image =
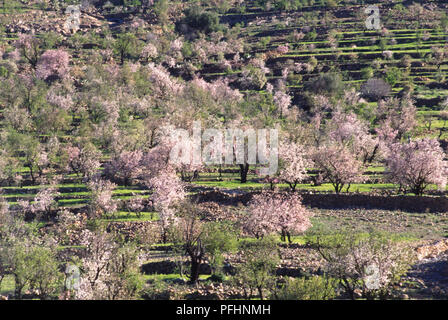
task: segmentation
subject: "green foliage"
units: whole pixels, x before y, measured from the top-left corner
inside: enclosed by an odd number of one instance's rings
[[[124,6],[133,8],[134,7],[140,6],[141,5],[141,1],[139,0],[123,0],[123,2]]]
[[[224,258],[222,253],[229,253],[233,252],[237,249],[238,245],[236,232],[234,231],[232,226],[228,223],[224,222],[210,222],[205,225],[203,232],[202,241],[206,251],[209,255],[209,259],[212,269],[213,274],[221,274],[221,268]]]
[[[250,65],[244,68],[242,72],[243,77],[240,79],[240,83],[243,88],[246,89],[253,89],[260,90],[264,87],[267,82],[267,79],[265,74],[263,70],[260,68]]]
[[[143,297],[146,299],[151,300],[169,300],[171,297],[170,289],[168,284],[164,281],[162,279],[156,278],[144,289],[143,293]]]
[[[369,79],[373,77],[374,75],[374,70],[370,67],[366,67],[361,70],[361,77],[364,79]]]
[[[164,26],[168,23],[169,19],[168,11],[169,9],[170,3],[169,5],[169,0],[160,0],[155,2],[154,11],[161,25]]]
[[[29,287],[38,289],[40,298],[43,299],[53,296],[59,293],[61,289],[64,276],[59,270],[59,264],[54,250],[48,247],[35,246],[29,254],[28,259],[25,259],[27,264],[30,280]]]
[[[266,48],[266,47],[271,41],[271,37],[269,36],[261,38],[260,37],[259,43],[262,48]]]
[[[134,299],[139,296],[144,286],[144,281],[143,276],[140,271],[140,266],[138,257],[139,255],[139,251],[135,244],[127,243],[117,249],[110,261],[108,265],[108,270],[110,273],[110,277],[108,291],[109,299]]]
[[[6,78],[9,74],[9,72],[7,68],[3,66],[0,66],[0,77],[4,77]]]
[[[263,300],[264,296],[264,290],[273,287],[275,280],[275,271],[280,259],[276,237],[270,236],[254,242],[246,242],[242,244],[242,253],[245,260],[237,269],[237,274],[234,279],[238,285],[242,286],[247,297],[251,297],[254,290],[256,290],[260,299]]]
[[[293,11],[298,10],[306,6],[310,6],[314,5],[314,0],[257,0],[256,3],[257,5],[262,7],[264,10],[268,10],[269,8],[277,10],[286,11]],[[317,5],[324,7],[335,7],[340,0],[321,0],[317,2]]]
[[[181,20],[180,25],[184,24],[185,25],[194,30],[207,34],[218,31],[223,29],[219,22],[219,15],[215,12],[204,11],[201,7],[197,6],[193,7],[189,8],[185,11],[185,17]]]
[[[392,86],[393,86],[399,82],[402,78],[403,75],[401,70],[397,67],[391,67],[393,68],[389,68],[386,72],[385,79],[386,82]]]
[[[46,32],[41,35],[40,36],[41,44],[43,51],[57,48],[60,44],[62,40],[62,36],[60,34],[50,31],[52,32]]]
[[[305,38],[306,40],[315,41],[317,37],[317,33],[314,29],[312,30],[305,35]]]
[[[134,34],[130,33],[123,33],[118,36],[118,38],[115,42],[114,51],[119,55],[121,63],[122,64],[124,63],[125,59],[130,58],[136,55],[138,51],[138,40]]]
[[[42,299],[45,299],[53,297],[60,292],[63,284],[63,275],[59,269],[59,263],[56,256],[56,248],[46,239],[42,239],[37,236],[37,224],[26,223],[19,217],[15,217],[11,216],[7,222],[0,226],[0,277],[2,277],[2,271],[13,275],[15,284],[15,298],[21,299],[25,287],[37,290],[36,294]]]
[[[329,300],[336,297],[337,280],[323,276],[313,276],[309,278],[288,278],[278,291],[274,291],[272,298],[279,300]]]
[[[326,73],[320,75],[308,84],[307,89],[315,93],[325,94],[331,96],[337,96],[341,94],[345,87],[344,83],[343,83],[341,75],[337,73]]]

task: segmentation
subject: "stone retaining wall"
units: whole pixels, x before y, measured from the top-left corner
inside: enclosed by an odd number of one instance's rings
[[[331,209],[343,209],[358,208],[371,209],[394,210],[399,210],[408,212],[427,213],[448,212],[448,197],[412,196],[386,196],[362,194],[313,194],[303,193],[302,198],[303,204],[312,208]],[[200,202],[216,202],[222,205],[236,205],[239,203],[246,205],[257,192],[249,192],[231,195],[220,191],[211,191],[197,194],[193,198]]]

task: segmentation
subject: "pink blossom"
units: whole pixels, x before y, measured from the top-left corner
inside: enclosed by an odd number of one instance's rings
[[[358,183],[364,181],[363,172],[363,167],[362,162],[356,159],[355,155],[343,146],[331,145],[329,146],[322,146],[315,151],[312,157],[316,168],[320,170],[324,178],[325,179],[329,180],[335,189],[336,193],[339,193],[346,184],[349,188],[351,183]]]
[[[160,172],[154,177],[149,180],[149,184],[153,190],[152,199],[155,208],[159,214],[159,222],[161,226],[163,234],[162,235],[164,242],[167,240],[167,234],[168,228],[172,226],[176,221],[175,210],[174,206],[179,202],[186,198],[186,194],[183,185],[179,178],[174,171],[168,169]]]
[[[71,170],[77,174],[82,174],[83,177],[89,177],[95,174],[100,167],[101,163],[100,162],[101,153],[92,146],[90,145],[86,146],[82,148],[75,146],[68,145],[66,148],[66,152],[68,156],[68,165]]]
[[[113,158],[110,162],[105,165],[104,174],[111,179],[124,183],[125,186],[132,184],[133,180],[140,176],[141,172],[140,162],[143,155],[141,151],[135,151],[131,152],[125,151],[118,155]]]
[[[265,191],[254,196],[248,206],[248,216],[244,223],[244,229],[249,233],[257,237],[261,237],[274,232],[281,232],[283,236],[287,235],[291,232],[301,233],[308,229],[312,225],[309,219],[311,213],[303,207],[300,197],[294,193],[265,192]]]
[[[116,185],[111,182],[107,180],[100,179],[98,176],[89,181],[87,186],[91,192],[91,200],[89,206],[90,215],[93,217],[100,217],[104,214],[109,214],[115,212],[117,208],[117,202],[112,199],[112,192]]]
[[[287,44],[285,45],[280,45],[279,48],[278,46],[276,50],[279,54],[283,55],[288,53],[289,52],[289,48]]]
[[[434,139],[424,138],[426,139],[412,141],[405,144],[399,143],[395,143],[390,147],[390,151],[386,160],[387,164],[389,177],[392,181],[405,187],[409,187],[412,192],[420,196],[430,184],[435,184],[444,190],[446,186],[448,171],[448,166],[446,161],[444,161],[445,155],[438,141]]]
[[[157,47],[151,43],[147,43],[143,48],[141,54],[140,54],[142,58],[147,59],[147,60],[150,59],[157,57],[158,53]]]
[[[42,54],[37,63],[36,70],[36,76],[41,79],[47,80],[48,78],[53,77],[64,78],[68,74],[69,70],[69,56],[67,52],[61,49],[55,50],[48,50]]]
[[[285,141],[280,144],[279,152],[279,156],[282,161],[282,166],[279,173],[280,178],[287,183],[288,183],[292,191],[294,191],[298,183],[304,180],[307,174],[306,169],[308,162],[305,157],[305,152],[304,147],[298,144]]]
[[[289,107],[291,106],[291,102],[292,98],[287,94],[281,91],[276,91],[273,98],[275,104],[280,112],[281,117],[282,116],[287,115],[289,111]]]

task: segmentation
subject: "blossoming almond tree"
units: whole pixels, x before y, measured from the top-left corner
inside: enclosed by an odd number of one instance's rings
[[[67,164],[68,169],[70,169],[79,176],[80,173],[84,178],[89,178],[95,174],[101,165],[100,160],[101,154],[92,144],[88,144],[85,146],[80,148],[76,146],[72,146],[70,145],[66,147],[65,151],[67,154],[68,159]]]
[[[166,170],[161,172],[149,180],[147,184],[153,189],[152,200],[155,208],[159,214],[159,220],[162,230],[162,239],[164,243],[167,241],[168,231],[169,229],[176,221],[174,205],[185,198],[186,194],[182,183],[174,170]]]
[[[323,146],[319,148],[314,152],[312,157],[316,168],[320,170],[324,178],[325,179],[330,181],[334,188],[336,193],[342,191],[343,187],[348,184],[347,191],[349,190],[351,183],[363,182],[363,166],[361,161],[356,159],[353,153],[349,151],[345,146],[331,145],[329,146]]]
[[[301,233],[308,229],[311,225],[309,218],[311,214],[302,204],[301,199],[299,195],[290,193],[268,192],[265,191],[254,196],[248,206],[248,217],[245,221],[243,227],[245,231],[259,238],[274,232],[280,232],[284,242],[287,236],[289,242],[291,243],[291,232]]]
[[[297,184],[304,180],[306,176],[306,169],[307,161],[305,157],[305,152],[303,146],[295,143],[285,141],[280,145],[279,152],[279,156],[283,163],[282,168],[279,173],[280,178],[287,183],[290,187],[291,191],[295,191]]]
[[[373,161],[379,148],[379,144],[378,139],[373,137],[369,132],[367,124],[359,119],[354,113],[346,113],[339,109],[337,109],[334,113],[330,122],[327,128],[330,140],[342,145],[346,146],[364,163]]]
[[[36,76],[41,79],[46,80],[53,78],[64,78],[68,74],[69,70],[69,56],[67,52],[61,49],[56,50],[48,50],[42,54],[37,63],[36,68]]]
[[[91,192],[91,200],[89,209],[91,216],[95,217],[99,217],[104,214],[109,214],[115,212],[117,208],[117,204],[115,200],[112,199],[112,191],[117,186],[108,180],[104,180],[98,177],[96,177],[87,184],[88,188]]]
[[[136,179],[140,174],[140,162],[143,155],[142,152],[137,150],[132,152],[124,151],[113,158],[105,167],[105,175],[114,180],[118,182],[122,182],[126,186],[131,185],[134,179]]]
[[[386,160],[388,169],[389,178],[394,182],[400,184],[401,187],[407,187],[412,192],[418,195],[422,195],[426,188],[431,184],[436,184],[440,189],[445,189],[448,173],[448,163],[444,160],[445,154],[438,141],[434,139],[424,138],[426,139],[416,140],[405,144],[401,143],[396,143],[391,146]]]

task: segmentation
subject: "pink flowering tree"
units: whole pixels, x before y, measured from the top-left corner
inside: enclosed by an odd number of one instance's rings
[[[314,166],[319,170],[325,180],[329,180],[333,186],[336,193],[342,192],[343,187],[347,185],[347,192],[349,189],[351,184],[361,182],[364,180],[363,175],[363,166],[362,161],[358,160],[352,152],[344,146],[336,145],[331,145],[329,146],[323,146],[319,148],[313,153],[312,158],[314,162]]]
[[[101,216],[113,213],[117,210],[117,202],[112,199],[113,189],[117,186],[108,180],[104,180],[98,177],[92,178],[92,180],[88,182],[87,186],[91,193],[91,199],[89,205],[89,212],[91,217],[101,217]]]
[[[31,64],[33,68],[35,68],[40,56],[42,51],[39,38],[32,34],[19,34],[19,39],[15,42],[15,46],[19,51],[24,58]]]
[[[147,182],[153,192],[151,197],[154,207],[159,214],[159,220],[162,230],[162,239],[166,243],[168,234],[169,228],[176,223],[175,209],[174,206],[179,202],[186,198],[186,194],[183,185],[179,178],[176,174],[174,170],[169,170],[169,169],[160,172]]]
[[[65,151],[67,154],[67,168],[75,173],[79,176],[86,178],[90,178],[92,176],[97,172],[101,165],[100,159],[101,153],[92,145],[88,144],[84,147],[72,146],[70,145],[66,147]]]
[[[309,218],[311,214],[302,204],[301,199],[299,195],[290,193],[268,192],[265,191],[254,196],[247,207],[248,215],[244,222],[243,226],[244,230],[258,238],[277,232],[281,233],[282,239],[285,242],[286,236],[291,244],[291,232],[299,233],[307,230],[311,225]]]
[[[304,180],[307,175],[306,171],[306,167],[308,163],[305,156],[305,152],[304,148],[300,144],[289,142],[284,141],[280,146],[279,151],[279,156],[281,160],[282,164],[279,174],[280,178],[289,185],[291,191],[295,191],[297,185]]]
[[[178,161],[172,157],[171,153],[177,141],[178,137],[177,135],[171,126],[164,126],[156,135],[157,145],[144,155],[141,162],[141,176],[144,181],[156,175],[160,172],[165,173],[171,170],[174,170],[181,174],[182,181],[186,182],[190,182],[198,177],[198,173],[203,167],[201,163],[196,164],[193,160],[193,154],[192,152],[189,161]],[[186,141],[183,148],[187,149],[192,148],[192,145],[185,145]],[[182,153],[179,153],[178,157],[182,157]]]
[[[129,213],[134,212],[139,219],[141,217],[141,213],[144,209],[146,200],[144,198],[140,197],[133,197],[126,202],[126,209],[127,209]]]
[[[36,76],[41,79],[45,80],[60,79],[64,78],[69,72],[69,56],[67,52],[61,49],[55,50],[49,50],[45,51],[39,59],[36,66]]]
[[[156,176],[160,173],[162,174],[168,169],[173,169],[173,168],[170,162],[170,146],[165,144],[160,144],[153,148],[143,155],[141,162],[141,174],[140,178],[148,187],[152,187],[151,186],[150,180]]]
[[[36,196],[32,205],[32,209],[33,213],[37,214],[41,213],[50,214],[51,210],[56,206],[57,208],[57,203],[55,199],[56,197],[60,195],[60,193],[56,191],[57,190],[53,187],[49,188],[46,188],[41,190]]]
[[[353,113],[346,113],[339,109],[333,113],[332,118],[327,125],[327,135],[331,142],[335,142],[338,144],[343,145],[350,149],[363,163],[372,162],[377,154],[379,147],[378,139],[372,136],[369,132],[369,127],[367,123],[361,120]]]
[[[280,45],[280,46],[276,48],[276,50],[279,55],[283,55],[288,53],[289,52],[289,48],[287,43],[286,45]]]
[[[132,152],[124,151],[118,155],[113,158],[110,162],[105,165],[104,173],[110,180],[122,183],[126,186],[131,185],[135,179],[139,177],[141,173],[140,161],[141,161],[143,155],[142,152],[137,150]]]
[[[393,128],[389,119],[386,119],[380,126],[375,129],[376,132],[379,140],[379,144],[382,151],[386,154],[390,151],[389,148],[392,144],[396,142],[398,131]]]
[[[106,232],[98,232],[94,233],[86,229],[81,232],[82,245],[85,247],[85,253],[81,261],[83,271],[79,280],[79,288],[75,293],[75,298],[83,300],[126,300],[135,299],[140,293],[143,283],[141,276],[140,267],[142,263],[139,258],[139,250],[131,244],[119,245],[115,242],[112,235]]]
[[[399,140],[409,134],[417,125],[417,110],[413,101],[406,98],[400,100],[395,98],[391,98],[384,101],[378,102],[377,115],[380,131],[390,130],[381,127],[389,126],[392,130],[396,131],[396,139]]]
[[[33,202],[23,200],[19,200],[18,203],[21,211],[26,214],[30,214],[34,217],[40,217],[41,215],[50,214],[53,208],[57,207],[57,203],[55,200],[56,197],[60,195],[53,186],[45,189],[40,190],[35,197]]]
[[[287,115],[289,111],[289,109],[291,105],[291,100],[292,100],[291,96],[286,93],[282,91],[276,91],[273,97],[274,103],[279,111],[280,117],[283,117]]]
[[[437,140],[426,138],[425,139],[412,141],[406,144],[400,143],[396,143],[391,146],[386,161],[390,180],[400,185],[400,187],[409,188],[409,190],[417,195],[422,195],[425,190],[429,185],[433,184],[444,190],[447,182],[448,170],[447,162],[444,160],[445,154]]]
[[[180,82],[175,79],[171,77],[169,72],[164,67],[150,63],[146,66],[145,66],[149,74],[149,79],[152,84],[152,95],[155,99],[160,100],[168,100],[169,98],[181,93],[184,87]]]

